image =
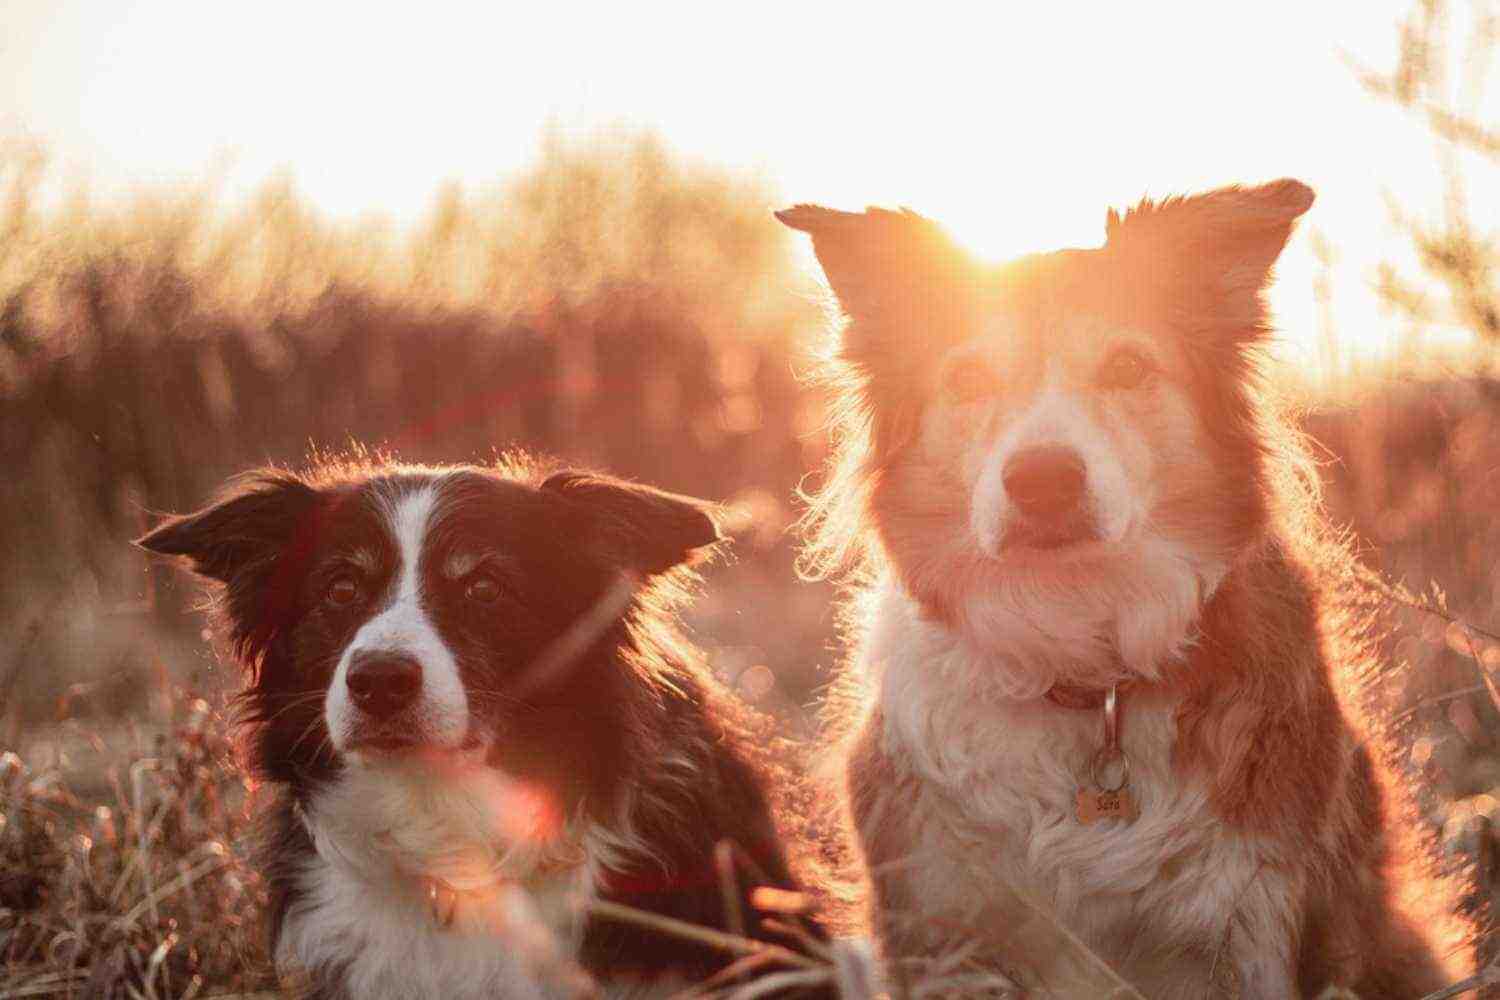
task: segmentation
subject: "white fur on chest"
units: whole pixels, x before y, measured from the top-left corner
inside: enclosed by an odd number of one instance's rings
[[[536,998],[571,995],[556,971],[573,958],[581,931],[576,904],[593,886],[593,862],[586,847],[554,828],[546,804],[531,800],[501,775],[482,767],[440,780],[420,772],[370,771],[355,767],[313,799],[302,815],[316,847],[299,877],[300,896],[286,916],[275,959],[283,971],[304,970],[322,981],[339,982],[350,997]],[[425,878],[438,878],[458,891],[450,926],[440,926],[427,895]]]
[[[530,889],[515,885],[498,886],[481,904],[460,904],[452,927],[440,928],[420,894],[356,877],[337,863],[318,857],[302,872],[302,897],[286,918],[276,957],[283,970],[296,969],[341,982],[350,998],[473,998],[514,997],[526,1000],[572,995],[552,972],[573,956],[542,912],[548,903],[558,905],[562,900],[537,899]],[[560,895],[566,888],[559,884],[548,891]]]
[[[887,585],[874,604],[860,657],[883,717],[880,748],[897,766],[919,780],[919,802],[907,805],[914,862],[904,876],[925,910],[972,915],[986,899],[1009,898],[1013,890],[1049,905],[1068,928],[1122,969],[1165,953],[1210,953],[1224,941],[1231,924],[1265,929],[1290,916],[1292,890],[1279,876],[1265,844],[1227,830],[1211,812],[1205,788],[1173,770],[1174,702],[1164,694],[1122,694],[1121,742],[1130,762],[1129,790],[1139,807],[1139,818],[1083,824],[1075,815],[1075,793],[1089,784],[1089,761],[1102,744],[1102,713],[1063,709],[1042,698],[1015,699],[1005,679],[952,630],[929,620],[895,585]]]

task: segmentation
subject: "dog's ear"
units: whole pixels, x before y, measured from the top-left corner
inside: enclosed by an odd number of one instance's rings
[[[922,351],[921,338],[937,332],[934,326],[953,322],[955,310],[975,275],[972,260],[937,223],[905,208],[899,211],[871,208],[859,214],[803,204],[775,213],[783,224],[812,236],[814,252],[844,312],[854,321],[845,334],[844,353],[849,359],[868,366],[880,347],[892,348],[898,355]]]
[[[1106,252],[1129,262],[1154,282],[1169,282],[1177,302],[1213,319],[1216,326],[1229,325],[1254,337],[1266,332],[1266,309],[1261,295],[1272,277],[1272,268],[1286,244],[1299,217],[1311,207],[1315,197],[1313,190],[1298,180],[1284,179],[1253,187],[1229,186],[1195,196],[1171,198],[1161,202],[1144,201],[1122,216],[1111,210],[1106,220]]]
[[[228,584],[257,564],[276,557],[292,539],[304,514],[315,505],[317,492],[294,475],[274,472],[259,474],[235,487],[226,497],[195,513],[170,516],[134,543],[154,554],[185,557],[194,573]]]
[[[300,558],[315,542],[319,492],[299,478],[283,471],[259,473],[238,483],[224,498],[193,514],[171,516],[134,543],[155,554],[184,558],[192,572],[225,585],[224,600],[234,639],[241,648],[254,648],[269,640],[288,611],[294,606],[300,579],[296,567],[306,561]]]
[[[704,501],[602,475],[568,469],[549,476],[540,489],[568,498],[572,507],[582,515],[586,542],[592,543],[625,568],[646,575],[662,573],[688,560],[694,552],[722,540],[712,513],[714,505]]]

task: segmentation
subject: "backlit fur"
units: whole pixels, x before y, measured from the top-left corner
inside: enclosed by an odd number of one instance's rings
[[[248,678],[243,700],[249,767],[271,787],[264,842],[256,859],[272,891],[272,948],[280,973],[306,997],[346,1000],[576,996],[593,991],[580,966],[611,995],[656,995],[708,975],[730,960],[724,953],[623,923],[588,917],[581,904],[597,898],[724,930],[727,904],[713,853],[721,838],[736,841],[775,883],[790,879],[763,784],[775,773],[760,724],[729,696],[673,626],[673,605],[685,592],[688,559],[719,540],[706,504],[588,472],[547,472],[517,457],[490,468],[406,466],[388,462],[327,463],[300,475],[272,469],[246,476],[200,513],[169,519],[140,542],[152,552],[180,556],[216,586],[215,620]],[[421,665],[419,693],[393,720],[362,707],[348,683],[357,664],[371,657],[405,657]],[[753,935],[761,929],[746,896],[738,901]]]
[[[838,449],[822,487],[811,495],[805,569],[816,576],[852,569],[851,665],[829,708],[850,814],[873,886],[873,920],[888,959],[922,961],[971,946],[985,963],[1045,986],[1064,974],[1058,953],[1022,933],[1037,899],[1147,997],[1312,997],[1335,985],[1364,998],[1420,996],[1473,970],[1472,926],[1458,915],[1460,883],[1437,876],[1369,705],[1386,628],[1380,603],[1364,590],[1348,547],[1318,512],[1315,470],[1262,389],[1260,349],[1269,331],[1262,294],[1274,262],[1313,192],[1291,180],[1143,204],[1108,221],[1106,245],[985,266],[966,256],[931,222],[907,211],[851,214],[800,205],[780,217],[810,235],[842,312],[829,362]],[[1031,545],[1005,478],[1015,456],[1041,446],[1068,449],[1086,470],[1078,539],[1061,546]],[[1044,696],[1055,685],[1100,689],[1122,685],[1122,740],[1140,818],[1080,823],[1074,805],[1102,739],[1100,711],[1065,707]]]

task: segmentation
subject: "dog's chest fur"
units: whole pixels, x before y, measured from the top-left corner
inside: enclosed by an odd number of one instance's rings
[[[520,837],[508,842],[496,837],[498,809],[516,804],[508,783],[497,774],[482,769],[459,780],[422,779],[420,775],[346,773],[341,781],[320,790],[292,816],[309,838],[290,875],[294,893],[277,942],[278,965],[308,970],[320,982],[338,982],[350,997],[549,998],[574,995],[571,968],[582,936],[577,903],[593,889],[596,863],[584,834],[576,848],[558,840]],[[429,894],[434,878],[441,879],[441,894],[435,901]]]
[[[555,884],[508,887],[479,906],[460,904],[452,927],[440,927],[419,888],[396,880],[375,881],[355,875],[339,863],[315,855],[309,858],[299,881],[300,903],[288,914],[279,942],[279,962],[309,969],[340,970],[349,997],[391,998],[412,996],[549,998],[568,994],[546,988],[535,958],[527,958],[527,944],[551,948],[552,942],[539,934],[549,927],[540,910],[560,906],[566,879]]]
[[[1085,824],[1076,817],[1075,795],[1091,786],[1088,764],[1103,742],[1101,712],[1062,708],[1043,698],[1015,700],[985,682],[984,663],[942,626],[925,620],[913,603],[892,586],[884,595],[863,648],[864,670],[875,686],[871,712],[854,754],[851,783],[860,783],[864,767],[892,786],[892,814],[856,816],[869,850],[873,830],[901,817],[891,845],[914,855],[913,864],[896,866],[885,905],[899,911],[904,899],[925,917],[938,913],[951,925],[1000,928],[1034,918],[1022,895],[1051,910],[1067,927],[1142,986],[1157,978],[1152,969],[1170,954],[1172,988],[1184,987],[1183,963],[1199,958],[1202,985],[1233,920],[1269,927],[1290,919],[1295,905],[1264,844],[1229,832],[1211,813],[1206,788],[1172,768],[1176,702],[1159,688],[1127,688],[1122,698],[1121,742],[1130,762],[1129,790],[1139,807],[1139,818]],[[881,797],[879,788],[866,792],[866,802]]]

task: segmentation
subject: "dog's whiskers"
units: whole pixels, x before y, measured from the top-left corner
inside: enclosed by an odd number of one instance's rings
[[[288,701],[270,715],[256,720],[259,724],[268,725],[292,710],[306,705],[320,701],[326,696],[326,692],[320,690],[306,693]]]

